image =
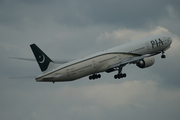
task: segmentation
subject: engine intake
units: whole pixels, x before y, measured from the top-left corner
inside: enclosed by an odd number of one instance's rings
[[[137,62],[136,65],[140,68],[145,68],[149,67],[153,65],[155,61],[154,57],[146,57],[148,58],[144,58],[144,59]]]

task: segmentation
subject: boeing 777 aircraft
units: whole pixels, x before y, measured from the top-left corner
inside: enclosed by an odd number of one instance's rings
[[[31,44],[30,46],[32,50],[42,72],[42,74],[35,78],[37,82],[53,82],[71,81],[76,80],[83,77],[88,76],[90,80],[96,79],[101,77],[100,73],[105,72],[110,73],[108,72],[118,71],[118,72],[114,77],[115,79],[119,79],[127,76],[126,75],[125,73],[122,73],[122,69],[125,65],[130,64],[135,64],[139,67],[141,68],[145,68],[150,66],[154,64],[154,60],[155,61],[153,56],[162,53],[161,58],[165,58],[164,52],[169,48],[172,42],[172,40],[169,36],[165,35],[153,35],[128,43],[100,52],[94,54],[86,57],[59,65],[54,62],[35,44]]]

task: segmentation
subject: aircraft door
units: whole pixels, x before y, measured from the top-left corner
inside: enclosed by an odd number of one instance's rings
[[[147,50],[151,50],[150,49],[149,43],[146,43],[146,46]]]
[[[67,76],[70,76],[70,72],[68,68],[66,71],[67,72]]]
[[[96,62],[95,61],[94,59],[92,62],[93,67],[96,68],[97,66]]]
[[[118,57],[120,61],[122,58],[122,57],[119,53]]]

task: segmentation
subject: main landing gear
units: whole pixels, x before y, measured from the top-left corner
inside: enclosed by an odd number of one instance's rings
[[[167,57],[164,55],[164,51],[162,51],[161,59],[162,58],[163,59]]]
[[[121,73],[113,76],[115,77],[113,78],[118,79],[126,77],[126,73],[121,74],[123,73]]]
[[[94,74],[90,76],[89,77],[90,80],[94,80],[102,77],[101,76],[100,74]]]
[[[113,78],[118,79],[126,77],[126,73],[122,73],[122,67],[119,67],[118,72],[118,74],[113,76],[115,77]]]

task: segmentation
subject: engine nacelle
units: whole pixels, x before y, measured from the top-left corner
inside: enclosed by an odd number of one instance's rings
[[[139,61],[139,62],[136,63],[137,66],[141,68],[146,68],[153,65],[155,61],[154,57],[146,57],[148,58],[144,58],[144,59]]]

